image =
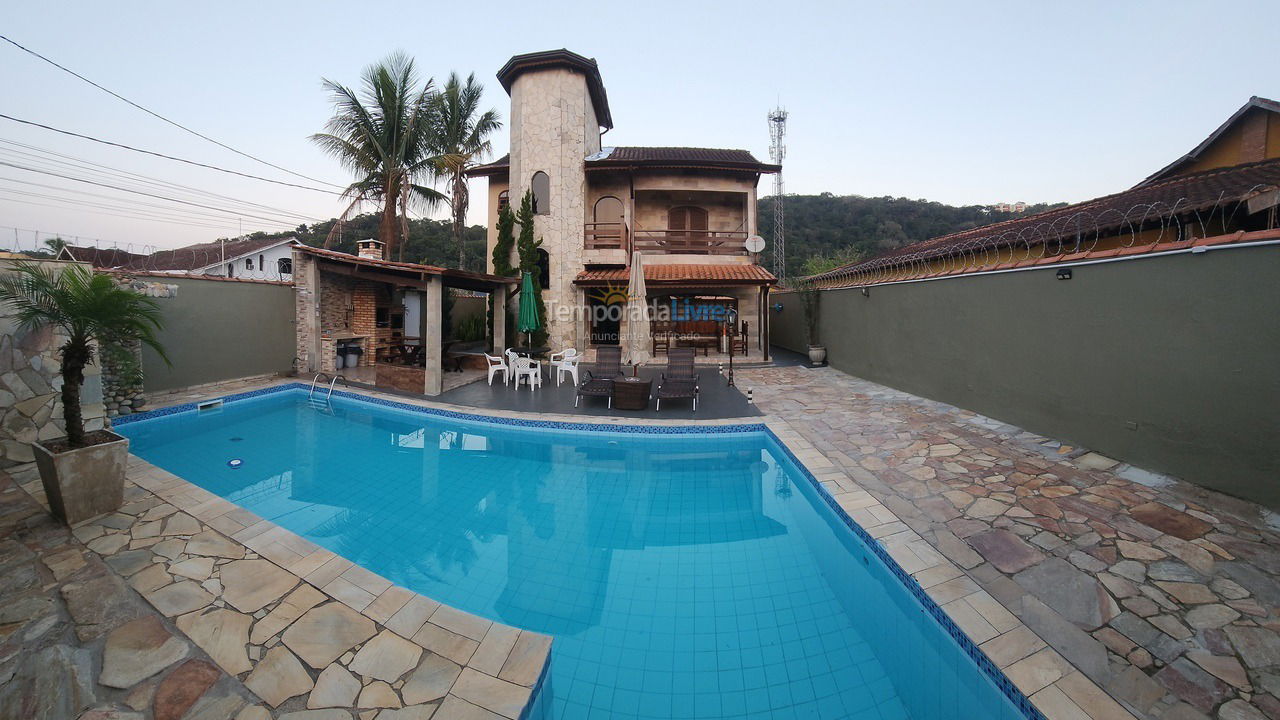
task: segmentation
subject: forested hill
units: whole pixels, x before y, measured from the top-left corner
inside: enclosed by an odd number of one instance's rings
[[[957,207],[929,201],[887,197],[837,196],[827,193],[819,195],[786,195],[786,219],[788,275],[793,277],[816,272],[920,240],[1039,212],[1061,205],[1032,205],[1023,213],[995,212],[984,206]],[[402,254],[395,250],[390,258],[451,267],[457,266],[457,252],[447,220],[414,219],[410,221],[410,239]],[[378,215],[366,214],[351,218],[333,249],[354,253],[356,239],[377,236]],[[482,270],[485,266],[485,228],[473,225],[465,230],[467,270]],[[255,237],[295,236],[309,245],[321,245],[335,221],[331,220],[280,233],[254,233]],[[758,228],[768,243],[762,263],[770,267],[773,226],[773,197],[760,199]]]
[[[1022,217],[1056,207],[1063,204],[1032,204],[1022,213],[996,212],[985,206],[952,206],[937,202],[889,197],[838,196],[824,193],[819,195],[786,195],[785,210],[787,269],[789,277],[816,272],[918,241],[1001,221]],[[774,223],[774,197],[760,199],[758,226],[760,233],[767,241],[766,256],[771,252]]]

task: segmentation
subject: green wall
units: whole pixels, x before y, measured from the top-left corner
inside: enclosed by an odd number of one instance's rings
[[[1055,268],[872,287],[865,298],[857,288],[822,293],[819,330],[831,365],[852,375],[968,409],[1150,469],[1280,509],[1280,284],[1280,246],[1226,249],[1074,267],[1072,280],[1056,280]],[[800,303],[792,293],[775,297],[785,309],[773,315],[773,342],[794,350],[805,351]]]
[[[158,299],[164,318],[164,327],[159,337],[173,366],[168,366],[150,349],[143,350],[144,390],[150,392],[269,373],[290,372],[296,351],[294,293],[293,285],[190,278],[147,277],[146,281],[178,286],[176,297]]]

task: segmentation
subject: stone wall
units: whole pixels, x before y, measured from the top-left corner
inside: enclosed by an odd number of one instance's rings
[[[0,304],[0,468],[34,461],[30,443],[50,440],[66,435],[60,396],[62,384],[58,349],[66,338],[48,328],[25,333],[16,327],[11,306]],[[106,423],[99,367],[92,365],[85,369],[85,379],[81,399],[86,428],[92,430],[102,429]],[[9,265],[7,261],[0,260],[0,273],[7,272]],[[50,263],[55,268],[66,267],[65,263]]]
[[[542,240],[550,261],[550,281],[543,294],[547,309],[549,345],[559,348],[585,344],[585,338],[578,337],[578,323],[557,319],[556,308],[564,305],[577,306],[579,294],[571,283],[582,268],[586,186],[584,163],[586,155],[599,148],[599,128],[589,102],[585,76],[565,69],[550,69],[521,74],[512,85],[510,125],[511,151],[510,196],[514,205],[523,196],[535,171],[547,172],[550,182],[549,212],[535,217],[535,235]]]
[[[136,340],[126,346],[107,353],[101,358],[103,399],[107,416],[112,418],[122,415],[128,415],[141,409],[146,403],[143,385],[144,379],[141,370],[141,344]],[[131,368],[121,359],[123,355],[131,356],[135,366]]]

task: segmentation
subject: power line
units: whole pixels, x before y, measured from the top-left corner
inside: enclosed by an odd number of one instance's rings
[[[53,196],[49,196],[33,193],[26,193],[0,188],[0,202],[5,202],[67,210],[69,206],[81,212],[127,219],[157,222],[215,230],[235,230],[232,226],[201,223],[185,221],[158,216],[138,215],[130,213],[112,212],[95,203],[81,202]],[[58,204],[37,202],[32,200],[4,197],[4,193],[11,193],[55,200]]]
[[[284,186],[341,196],[340,192],[272,179],[228,169],[213,165],[135,147],[82,134],[19,118],[4,114],[0,114],[0,118],[70,136],[122,149],[149,155],[234,175]]]
[[[0,180],[19,184],[24,188],[35,187],[75,194],[84,198],[97,198],[119,204],[127,204],[133,207],[121,207],[114,205],[110,208],[125,211],[168,213],[172,216],[193,220],[208,220],[230,223],[230,219],[223,214],[218,214],[196,210],[182,210],[155,203],[150,203],[139,200],[83,191],[64,187],[0,176]],[[76,197],[67,198],[57,195],[55,199],[63,199],[69,202],[100,202],[97,200],[86,200]],[[0,191],[31,193],[31,191],[0,187]],[[277,221],[275,224],[293,226],[292,222]]]
[[[0,38],[21,50],[73,76],[137,109],[142,111],[162,121],[207,141],[247,158],[292,175],[316,182],[334,187],[343,187],[338,185],[292,171],[239,150],[203,134],[182,125],[138,104],[109,89],[30,49],[1,34]]]
[[[186,205],[209,209],[235,215],[279,223],[279,219],[253,215],[199,203],[192,202],[127,188],[117,186],[62,174],[46,170],[32,168],[0,160],[0,166],[4,166],[53,176],[73,181],[141,195]]]
[[[19,142],[0,138],[0,144],[11,145],[28,149],[55,157],[47,158],[17,150],[0,148],[0,152],[18,156],[25,162],[34,161],[53,164],[56,169],[63,169],[57,166],[65,166],[77,171],[92,173],[105,176],[111,179],[120,179],[166,189],[183,191],[194,195],[228,201],[235,204],[290,216],[296,216],[318,223],[320,219],[300,213],[272,206],[252,202],[149,176],[131,172],[118,168],[93,162]],[[65,158],[60,160],[53,158]]]

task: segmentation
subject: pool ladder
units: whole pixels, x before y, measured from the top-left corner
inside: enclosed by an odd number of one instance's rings
[[[311,385],[308,397],[310,400],[314,400],[314,394],[318,384],[323,376],[331,378],[329,383],[327,392],[324,398],[324,403],[327,406],[334,390],[336,383],[342,376],[336,375],[331,375],[322,372],[316,374]]]

